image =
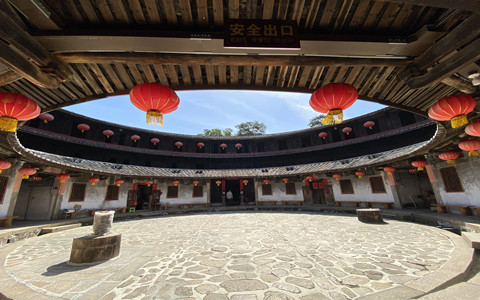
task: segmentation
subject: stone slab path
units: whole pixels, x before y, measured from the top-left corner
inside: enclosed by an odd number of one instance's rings
[[[236,300],[265,299],[354,299],[402,287],[442,268],[450,259],[456,245],[440,229],[411,223],[388,220],[385,224],[367,224],[359,222],[355,216],[308,213],[241,212],[237,213],[210,213],[140,219],[113,223],[113,232],[122,233],[120,256],[110,261],[86,266],[71,266],[67,264],[73,237],[91,234],[92,226],[83,227],[23,240],[0,249],[0,262],[4,266],[0,276],[0,292],[13,299],[228,299]]]

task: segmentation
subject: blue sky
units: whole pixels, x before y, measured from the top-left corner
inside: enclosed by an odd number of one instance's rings
[[[258,121],[264,123],[267,127],[267,133],[276,133],[303,129],[308,128],[309,120],[318,115],[309,105],[310,94],[283,92],[249,91],[201,90],[203,91],[176,91],[180,99],[180,104],[177,110],[164,116],[164,126],[152,126],[145,123],[145,112],[138,109],[131,104],[128,95],[111,97],[70,106],[64,109],[79,114],[113,123],[151,130],[194,135],[202,133],[204,129],[221,128],[219,129],[232,128],[236,132],[235,125],[249,121]],[[344,119],[351,118],[384,108],[379,104],[358,100],[351,107],[344,112]]]

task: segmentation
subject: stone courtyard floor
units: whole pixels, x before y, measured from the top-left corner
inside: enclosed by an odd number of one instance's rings
[[[458,259],[458,240],[454,234],[432,227],[406,222],[387,220],[385,224],[368,224],[359,222],[354,215],[295,212],[241,212],[237,213],[205,213],[136,219],[113,223],[113,232],[122,234],[120,255],[115,259],[87,266],[72,266],[67,264],[73,238],[92,234],[92,225],[27,239],[0,248],[0,262],[3,267],[0,277],[0,292],[13,299],[230,299],[234,300],[265,299],[405,299],[421,295],[429,281],[435,284],[435,278]]]

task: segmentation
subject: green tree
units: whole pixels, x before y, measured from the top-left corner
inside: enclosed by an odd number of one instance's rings
[[[200,134],[197,135],[202,136],[232,136],[232,134],[233,130],[231,128],[227,128],[222,131],[222,130],[218,128],[213,128],[215,129],[204,129],[204,132]]]
[[[261,123],[257,121],[250,121],[248,122],[244,122],[239,124],[235,126],[238,130],[239,131],[235,134],[238,136],[248,136],[261,135],[265,134],[267,127],[264,123]]]
[[[325,125],[320,122],[325,118],[325,115],[321,114],[321,115],[315,117],[311,119],[308,125],[308,126],[312,128],[315,127],[320,127]]]

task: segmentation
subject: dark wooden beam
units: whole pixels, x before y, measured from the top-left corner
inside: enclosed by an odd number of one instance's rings
[[[343,66],[405,66],[411,61],[404,59],[362,58],[328,57],[310,56],[245,55],[218,55],[174,54],[152,53],[132,53],[106,52],[102,53],[91,52],[87,53],[59,53],[55,55],[60,62],[67,63],[98,63],[103,64],[114,63],[155,64],[194,65],[217,65],[240,66],[308,66],[336,65]]]
[[[474,62],[480,58],[480,39],[477,40],[465,47],[458,52],[447,59],[431,68],[428,72],[420,76],[415,77],[405,80],[406,84],[411,88],[422,88],[439,82],[453,74],[459,70],[463,69],[465,66]]]
[[[56,89],[60,86],[61,80],[56,76],[45,73],[36,65],[28,60],[23,56],[4,43],[0,41],[0,61],[18,74],[22,76],[26,79],[35,84],[41,87],[48,88]]]
[[[16,81],[21,79],[22,77],[22,76],[13,71],[8,71],[1,74],[0,75],[0,86],[2,86]]]
[[[441,58],[445,57],[452,52],[460,48],[474,39],[480,34],[480,15],[474,14],[455,28],[426,51],[415,59],[409,67],[413,69],[420,70],[425,69],[438,62]]]
[[[10,44],[10,48],[14,47],[22,56],[27,57],[30,61],[46,71],[57,76],[62,80],[70,80],[70,74],[64,66],[60,65],[54,56],[30,35],[20,26],[4,11],[0,10],[0,38]],[[2,56],[1,52],[0,56]]]
[[[416,5],[433,7],[451,9],[455,9],[467,11],[480,12],[480,0],[377,0],[375,1],[386,2],[404,4]]]
[[[54,11],[47,6],[44,1],[20,0],[9,0],[28,20],[32,25],[41,30],[57,30],[62,28],[63,24],[60,18],[56,15]]]

